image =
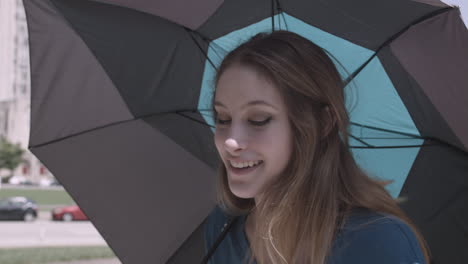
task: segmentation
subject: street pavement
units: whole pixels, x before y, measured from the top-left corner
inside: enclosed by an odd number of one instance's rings
[[[107,246],[107,244],[92,224],[91,222],[87,221],[64,222],[56,221],[51,221],[50,211],[40,211],[37,220],[33,222],[11,221],[0,221],[0,248],[13,248],[36,247],[65,246]],[[117,258],[109,258],[107,259],[100,259],[64,262],[57,262],[49,264],[122,264]]]
[[[49,213],[41,213],[38,219],[32,222],[12,221],[4,221],[0,222],[0,248],[35,247],[66,246],[106,246],[107,244],[95,228],[90,221],[60,222],[51,221]]]

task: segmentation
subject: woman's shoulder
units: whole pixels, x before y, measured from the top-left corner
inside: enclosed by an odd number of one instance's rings
[[[215,239],[221,234],[226,225],[232,217],[228,214],[218,205],[216,205],[212,210],[206,219],[204,226],[205,241],[207,241],[209,245],[213,244]]]
[[[390,263],[421,264],[425,263],[422,252],[415,234],[411,228],[403,221],[395,216],[375,212],[365,209],[355,209],[349,217],[341,230],[340,230],[334,245],[333,253],[334,263],[354,263],[349,260],[354,260],[358,263]]]
[[[218,205],[216,205],[212,210],[208,216],[207,219],[207,224],[211,226],[215,226],[220,227],[224,226],[224,224],[228,222],[232,217],[224,210]]]

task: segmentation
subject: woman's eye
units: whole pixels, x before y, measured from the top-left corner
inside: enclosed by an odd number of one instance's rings
[[[229,119],[225,119],[225,120],[218,118],[216,118],[216,123],[220,125],[225,125],[229,123],[230,121]]]
[[[249,124],[250,123],[255,126],[262,126],[268,124],[271,120],[272,118],[270,117],[264,120],[260,121],[249,120]]]

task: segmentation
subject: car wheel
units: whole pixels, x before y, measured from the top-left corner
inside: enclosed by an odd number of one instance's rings
[[[27,211],[23,216],[23,220],[26,222],[30,222],[35,220],[36,217],[33,212],[29,211]]]
[[[73,215],[69,213],[66,213],[62,216],[62,220],[66,222],[69,222],[73,220]]]

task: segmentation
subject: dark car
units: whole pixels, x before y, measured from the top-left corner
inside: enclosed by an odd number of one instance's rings
[[[52,210],[52,219],[56,221],[60,221],[60,220],[64,221],[85,220],[89,220],[88,218],[77,205],[73,205],[71,206],[67,206],[56,208]]]
[[[0,220],[21,220],[29,222],[34,221],[37,217],[37,213],[38,207],[35,201],[25,197],[18,196],[16,197],[11,197],[3,199],[0,199]]]

